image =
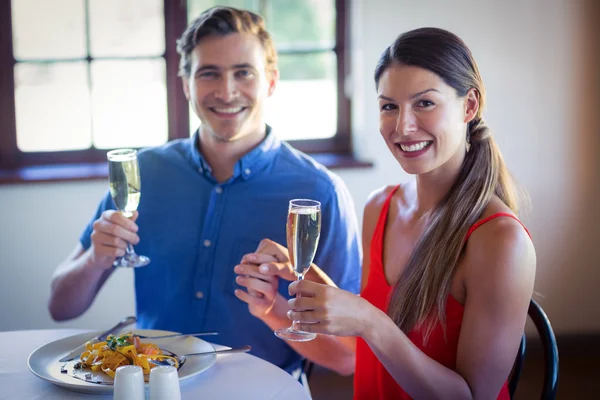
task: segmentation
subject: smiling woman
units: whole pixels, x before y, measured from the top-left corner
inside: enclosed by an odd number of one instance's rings
[[[304,280],[290,284],[289,293],[299,295],[281,307],[273,295],[278,283],[273,276],[288,279],[291,268],[286,248],[270,241],[245,258],[235,272],[246,275],[239,280],[249,290],[260,292],[264,296],[240,295],[249,305],[251,311],[270,326],[275,326],[287,317],[302,331],[338,337],[335,347],[330,345],[329,368],[348,371],[348,364],[354,369],[354,398],[509,399],[507,381],[521,338],[533,289],[536,259],[533,244],[525,228],[516,217],[515,187],[481,114],[485,100],[484,86],[473,56],[463,41],[454,34],[438,28],[421,28],[401,34],[381,55],[374,77],[379,97],[380,132],[391,153],[406,172],[415,176],[410,181],[376,190],[370,197],[364,211],[362,283],[361,295],[357,296],[335,287],[317,265],[313,265]],[[355,353],[356,359],[349,361],[348,350]],[[318,361],[307,349],[303,354]]]

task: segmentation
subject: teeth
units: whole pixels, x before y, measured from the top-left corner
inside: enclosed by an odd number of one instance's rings
[[[241,111],[243,107],[239,107],[221,108],[216,108],[216,107],[213,109],[219,113],[228,114],[233,114],[237,113]]]
[[[422,142],[408,146],[401,144],[400,145],[401,149],[404,151],[408,152],[412,152],[421,150],[429,144],[431,142],[425,141]]]

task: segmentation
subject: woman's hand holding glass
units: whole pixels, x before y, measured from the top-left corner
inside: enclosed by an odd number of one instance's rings
[[[306,280],[290,283],[289,294],[298,296],[288,301],[291,309],[288,313],[288,317],[294,322],[296,326],[300,331],[340,336],[364,336],[366,329],[373,325],[368,322],[373,311],[378,311],[371,304],[359,296],[339,288]]]

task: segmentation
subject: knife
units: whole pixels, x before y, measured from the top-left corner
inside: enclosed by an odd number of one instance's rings
[[[58,361],[61,362],[67,362],[79,357],[84,350],[85,350],[85,346],[89,341],[96,342],[104,341],[111,334],[119,331],[125,327],[134,323],[138,320],[133,316],[129,316],[118,323],[106,331],[84,343],[78,346],[72,350]]]

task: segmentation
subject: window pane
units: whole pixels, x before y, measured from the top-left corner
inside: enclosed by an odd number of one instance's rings
[[[92,61],[92,87],[93,129],[94,143],[95,147],[103,149],[121,147],[141,147],[159,145],[166,142],[168,135],[166,86],[165,77],[165,59],[150,59],[148,60]]]
[[[267,4],[266,16],[268,29],[272,35],[278,48],[297,47],[308,47],[317,45],[333,47],[335,42],[335,7],[334,0],[269,0]]]
[[[84,0],[56,0],[50,1],[28,0],[13,0],[11,4],[12,9],[13,39],[14,55],[16,59],[46,59],[69,58],[82,58],[86,56],[85,14],[84,9]]]
[[[273,95],[269,100],[266,112],[266,121],[277,131],[277,135],[283,140],[300,139],[314,139],[331,137],[335,135],[337,127],[337,97],[336,64],[335,52],[303,55],[283,55],[279,56],[281,78]]]
[[[188,20],[191,21],[199,16],[201,13],[209,8],[219,5],[222,6],[228,6],[252,11],[257,12],[259,11],[259,0],[188,0],[187,4],[188,6]]]
[[[85,149],[90,147],[91,143],[90,117],[86,62],[35,64],[18,63],[15,67],[15,89],[17,136],[17,145],[23,151],[52,151]]]
[[[90,24],[90,44],[92,57],[111,56],[152,56],[163,55],[165,47],[163,0],[89,0]]]

